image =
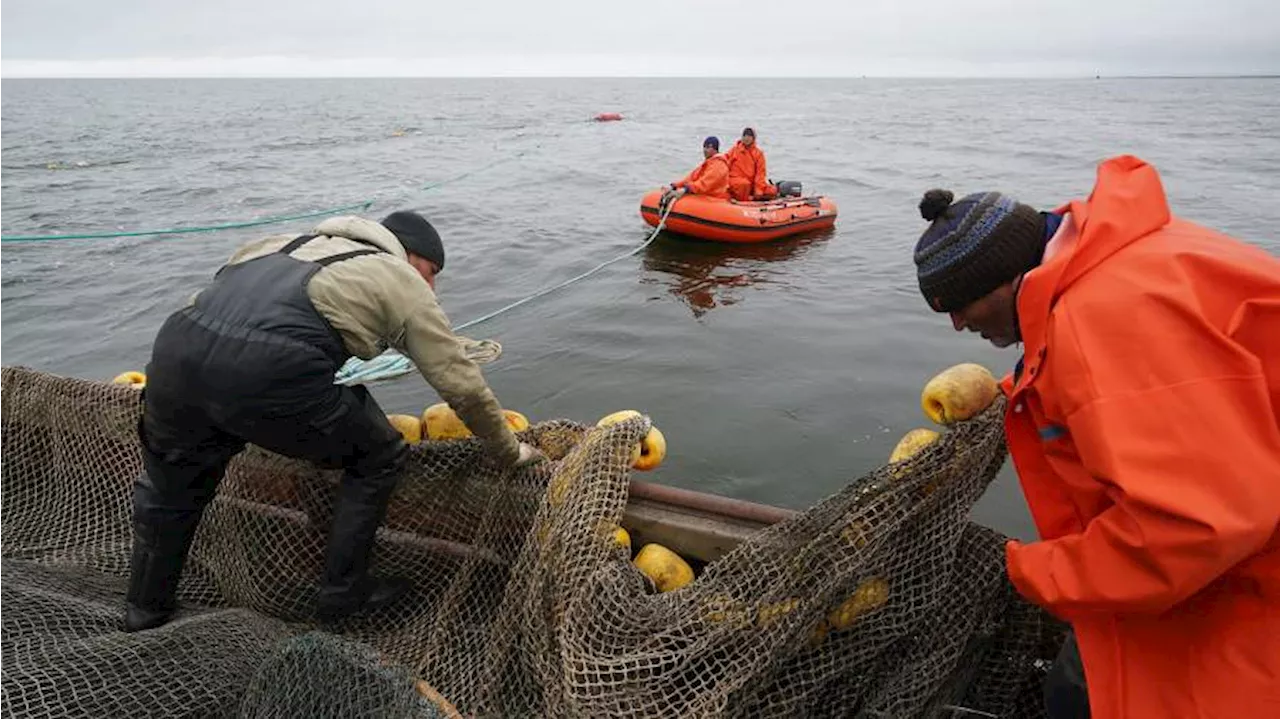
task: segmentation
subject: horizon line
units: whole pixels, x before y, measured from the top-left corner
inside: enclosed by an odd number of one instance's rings
[[[434,74],[353,74],[349,75],[327,74],[308,75],[300,74],[149,74],[123,75],[65,74],[6,74],[0,71],[0,79],[10,80],[268,80],[436,79],[443,80],[486,80],[501,79],[524,80],[857,80],[861,79],[934,80],[1115,79],[1280,79],[1280,72],[1238,73],[1205,73],[1035,74],[939,75],[927,74],[751,75],[633,75],[629,74],[603,75],[548,74],[544,75],[494,74],[464,74],[456,75]]]
[[[903,56],[879,57],[811,54],[789,56],[786,62],[762,64],[757,58],[668,56],[554,54],[529,56],[503,55],[401,57],[314,58],[289,55],[262,55],[231,57],[143,57],[85,60],[0,59],[0,79],[579,79],[1025,79],[1117,77],[1134,78],[1188,77],[1223,78],[1280,77],[1280,69],[1272,59],[1225,63],[1203,62],[1150,62],[1063,58],[1020,61]]]

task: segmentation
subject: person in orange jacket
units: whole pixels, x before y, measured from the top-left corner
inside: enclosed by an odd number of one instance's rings
[[[753,128],[748,127],[743,130],[741,139],[726,153],[729,168],[728,181],[728,190],[731,198],[739,201],[766,200],[777,196],[777,189],[767,180],[765,155],[756,143],[756,135]]]
[[[949,313],[955,331],[977,332],[999,348],[1022,342],[1023,356],[1005,380],[1007,442],[1041,541],[1006,543],[1007,576],[1022,596],[1069,623],[1073,630],[1044,686],[1049,716],[1222,718],[1280,716],[1280,260],[1257,247],[1172,215],[1155,168],[1128,154],[1101,162],[1092,194],[1043,213],[994,191],[955,200],[949,191],[932,190],[919,205],[930,224],[915,249],[918,283],[932,310]]]
[[[728,199],[728,164],[725,156],[719,153],[719,141],[717,137],[711,136],[705,139],[703,145],[704,162],[683,178],[673,183],[663,191],[662,206],[685,194],[697,194],[720,199]]]

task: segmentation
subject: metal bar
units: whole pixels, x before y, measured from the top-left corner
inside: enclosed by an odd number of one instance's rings
[[[401,530],[390,529],[384,526],[379,528],[378,534],[390,542],[408,545],[434,553],[464,559],[476,558],[494,564],[505,566],[506,562],[490,550],[434,537],[429,537]],[[219,495],[217,501],[228,504],[244,511],[293,523],[307,525],[311,524],[310,517],[304,512],[227,495]]]
[[[766,525],[772,525],[797,516],[799,512],[778,507],[636,480],[632,480],[630,486],[630,495],[635,498],[646,499],[656,502],[683,507],[729,518]]]

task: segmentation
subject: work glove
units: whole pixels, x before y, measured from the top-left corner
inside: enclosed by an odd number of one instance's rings
[[[519,455],[514,465],[517,469],[531,466],[541,463],[547,459],[545,454],[528,443],[521,442],[519,446]]]

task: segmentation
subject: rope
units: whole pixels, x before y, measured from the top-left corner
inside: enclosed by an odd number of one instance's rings
[[[421,187],[420,191],[425,192],[461,180],[510,161],[518,159],[529,152],[528,150],[523,150],[512,155],[496,160],[453,177],[433,183],[429,183]]]
[[[259,226],[339,213],[352,210],[367,210],[373,203],[372,199],[363,202],[306,213],[258,220],[197,227],[103,233],[69,234],[38,236],[34,235],[12,236],[0,236],[0,242],[40,242],[70,240],[115,238],[145,236],[174,235],[218,231]]]
[[[485,322],[516,308],[587,278],[606,267],[642,251],[650,245],[664,228],[669,214],[679,198],[666,205],[654,230],[645,241],[627,252],[601,263],[589,270],[553,286],[549,287],[476,318],[455,327],[455,333]],[[345,385],[389,379],[408,373],[413,369],[412,363],[402,355],[392,350],[367,361],[352,357],[337,373],[335,383]],[[495,343],[500,354],[501,346]],[[477,345],[492,341],[480,341]],[[488,360],[496,359],[497,355]]]
[[[662,213],[658,224],[648,238],[642,243],[629,251],[602,263],[587,271],[554,286],[547,288],[515,302],[509,304],[485,315],[457,326],[454,331],[461,331],[496,317],[531,301],[573,284],[594,274],[600,270],[621,260],[634,255],[648,247],[657,237],[660,232],[664,229],[667,218],[675,204],[675,201],[669,203]]]
[[[1,242],[40,242],[91,239],[105,239],[130,237],[176,235],[210,232],[253,227],[281,223],[356,210],[365,211],[375,203],[374,198],[362,202],[300,214],[266,218],[265,219],[195,227],[148,230],[50,235],[0,236]],[[530,151],[524,150],[452,177],[424,185],[418,191],[425,192],[462,180],[507,162],[521,158]]]
[[[414,367],[410,359],[397,352],[389,351],[366,361],[355,357],[350,358],[337,373],[335,384],[349,385],[401,376],[413,371]],[[502,346],[494,340],[474,340],[460,337],[459,340],[467,357],[478,364],[487,364],[497,359],[502,353]]]
[[[0,241],[16,243],[192,234],[269,225],[356,210],[365,211],[375,203],[374,198],[362,202],[305,213],[214,225],[167,229],[50,235],[0,236]],[[335,380],[339,385],[393,378],[410,372],[413,368],[409,359],[393,350],[366,361],[352,357],[338,372]],[[664,207],[658,224],[646,240],[631,250],[606,261],[574,277],[455,327],[455,333],[480,324],[546,295],[576,283],[619,261],[638,253],[650,245],[665,227],[665,223],[675,203],[671,201]],[[467,357],[478,364],[487,364],[497,359],[502,353],[502,346],[495,341],[459,338]],[[493,161],[455,176],[423,185],[418,191],[425,192],[468,178],[497,166],[520,158],[527,154],[526,150]]]

